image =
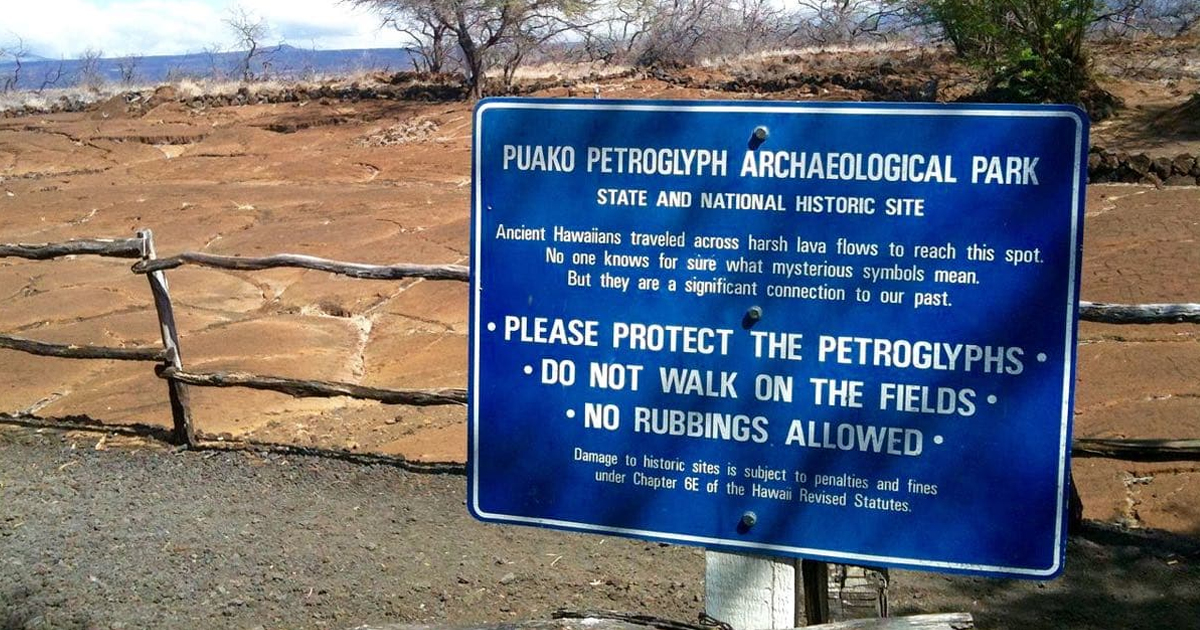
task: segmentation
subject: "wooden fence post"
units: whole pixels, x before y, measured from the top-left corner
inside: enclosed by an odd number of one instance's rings
[[[803,611],[805,625],[815,625],[828,623],[830,619],[828,599],[829,593],[829,565],[825,562],[810,560],[799,560],[799,569],[796,573],[797,579],[797,590],[803,592]]]
[[[1083,517],[1084,507],[1073,477],[1073,471],[1068,469],[1068,517],[1067,530],[1069,534],[1078,534],[1081,530],[1083,523]]]
[[[163,345],[167,355],[164,367],[171,367],[180,371],[183,367],[180,351],[178,333],[166,278],[162,271],[147,273],[159,323]],[[195,446],[196,442],[192,420],[190,413],[188,391],[184,384],[168,378],[168,391],[174,426],[174,440],[178,444],[190,447]],[[136,234],[142,241],[142,262],[151,261],[156,258],[156,254],[152,231],[144,228]]]

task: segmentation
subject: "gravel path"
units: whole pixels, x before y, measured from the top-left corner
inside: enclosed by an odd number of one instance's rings
[[[541,617],[560,606],[647,610],[693,619],[702,595],[703,553],[696,549],[483,525],[466,515],[462,476],[411,474],[386,466],[366,466],[328,460],[220,452],[178,453],[152,448],[94,451],[96,437],[0,430],[0,628],[343,628],[369,622],[445,620],[460,622]]]
[[[703,551],[620,539],[478,524],[466,515],[462,476],[407,473],[390,466],[356,464],[326,459],[226,452],[172,452],[156,445],[95,449],[99,436],[0,427],[0,629],[239,628],[351,628],[368,622],[468,622],[545,618],[557,607],[602,608],[692,620],[703,607]],[[1048,585],[894,571],[892,597],[896,613],[969,611],[984,630],[1028,628],[1200,628],[1200,544],[1185,538],[1127,534],[1093,527],[1087,538],[1072,541],[1066,577]]]

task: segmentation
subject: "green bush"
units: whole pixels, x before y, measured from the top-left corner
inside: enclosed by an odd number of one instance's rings
[[[927,20],[939,26],[959,54],[987,71],[990,76],[989,97],[1018,102],[1053,102],[1082,103],[1086,92],[1093,89],[1085,46],[1085,34],[1095,18],[1097,0],[929,0],[920,3],[919,10]]]

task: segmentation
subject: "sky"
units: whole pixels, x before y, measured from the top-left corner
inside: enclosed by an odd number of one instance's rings
[[[224,21],[234,7],[242,7],[250,14],[264,18],[272,32],[265,43],[274,44],[283,42],[301,48],[336,49],[392,47],[401,46],[401,38],[391,29],[380,29],[381,18],[376,14],[344,5],[335,0],[7,0],[0,23],[0,47],[13,44],[19,36],[32,54],[52,58],[76,58],[86,49],[101,50],[107,58],[135,54],[144,56],[191,53],[214,47],[228,49],[237,40]]]

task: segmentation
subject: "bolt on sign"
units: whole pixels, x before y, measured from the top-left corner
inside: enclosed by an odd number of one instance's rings
[[[1050,578],[1063,570],[1087,132],[1085,114],[1069,106],[928,105],[488,99],[474,111],[469,407],[469,510],[482,520],[652,539],[733,551],[997,576]]]

